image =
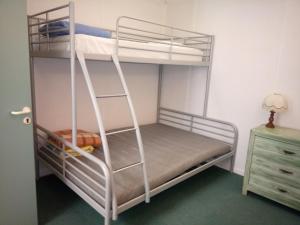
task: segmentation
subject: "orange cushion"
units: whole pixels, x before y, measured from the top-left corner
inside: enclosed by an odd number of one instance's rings
[[[79,147],[92,146],[96,148],[99,148],[101,144],[101,141],[100,136],[94,133],[78,129],[77,132],[77,146]],[[60,137],[70,142],[72,142],[72,130],[70,129],[65,129],[67,130],[62,130],[56,131],[53,133]],[[49,139],[52,141],[58,146],[62,148],[62,143],[52,138]]]

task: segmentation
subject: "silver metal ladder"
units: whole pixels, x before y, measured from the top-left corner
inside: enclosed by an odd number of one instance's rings
[[[133,105],[126,82],[117,54],[113,54],[112,57],[113,63],[115,64],[124,92],[110,95],[106,95],[96,96],[92,82],[87,68],[85,56],[82,52],[76,52],[78,60],[79,60],[84,76],[89,92],[93,107],[95,111],[98,126],[100,133],[106,163],[112,175],[130,168],[137,166],[142,166],[143,177],[144,181],[145,193],[145,201],[148,202],[150,201],[150,190],[149,186],[146,166],[145,157],[141,135],[139,127]],[[137,140],[140,158],[140,162],[132,164],[116,170],[113,170],[111,163],[109,148],[107,140],[107,136],[119,133],[128,132],[131,131],[135,131],[136,136]],[[125,97],[127,100],[131,115],[133,123],[133,128],[126,129],[110,132],[106,132],[103,122],[101,111],[98,103],[98,99],[109,98],[114,98],[117,97]],[[112,177],[112,195],[113,219],[117,219],[117,202],[114,185],[115,187],[113,176]]]

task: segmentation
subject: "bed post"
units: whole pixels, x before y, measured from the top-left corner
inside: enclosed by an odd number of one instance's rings
[[[161,63],[159,66],[159,71],[158,84],[158,88],[157,103],[157,117],[156,121],[158,124],[160,119],[160,115],[161,99],[162,86],[163,70],[163,66]]]
[[[35,90],[34,71],[34,58],[33,58],[30,53],[30,72],[31,92],[31,99],[32,117],[33,133],[34,147],[35,165],[36,179],[37,181],[40,177],[40,170],[38,157],[37,155],[38,147],[37,142],[38,144],[37,135],[37,129],[36,124],[37,126],[36,115],[36,103]],[[32,32],[32,28],[28,25],[31,23],[29,15],[28,17],[27,15],[28,34],[29,50],[32,51],[31,38],[30,32],[31,33]]]
[[[76,84],[75,63],[75,23],[74,12],[75,14],[74,6],[74,2],[71,1],[69,4],[69,23],[70,43],[70,61],[71,81],[71,86],[72,106],[72,144],[77,147],[77,109],[76,88]]]
[[[213,56],[214,40],[214,36],[209,37],[211,38],[210,49],[208,59],[209,57],[209,63],[207,71],[206,85],[205,92],[205,97],[204,104],[203,115],[205,119],[207,116],[208,101],[209,97],[210,83],[211,77],[211,73]]]
[[[236,126],[232,125],[234,127],[235,135],[234,144],[233,142],[232,150],[234,153],[231,158],[230,163],[230,172],[232,173],[234,172],[234,168],[236,156],[237,147],[238,141],[238,137],[239,135],[238,130]]]

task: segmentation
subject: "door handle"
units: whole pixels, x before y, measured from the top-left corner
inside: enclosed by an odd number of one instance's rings
[[[23,107],[22,111],[11,111],[11,114],[14,115],[22,115],[31,113],[31,108],[26,106],[27,107]]]

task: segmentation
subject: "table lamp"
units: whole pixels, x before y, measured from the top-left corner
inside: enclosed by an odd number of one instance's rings
[[[270,112],[269,122],[266,125],[267,128],[273,128],[275,127],[273,123],[274,119],[274,114],[277,112],[282,112],[286,110],[287,110],[288,106],[286,101],[284,97],[280,94],[276,93],[269,95],[264,99],[263,106],[263,108]]]

